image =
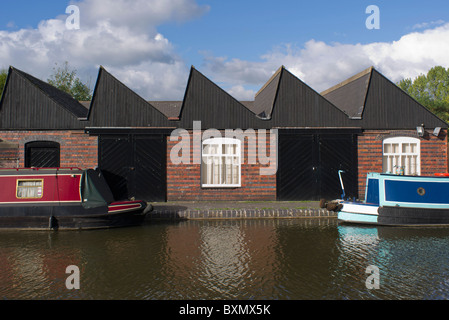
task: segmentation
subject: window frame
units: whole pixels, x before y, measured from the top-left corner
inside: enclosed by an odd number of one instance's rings
[[[400,136],[398,137],[392,137],[384,139],[382,143],[382,169],[383,173],[388,172],[388,167],[391,165],[385,164],[385,158],[388,157],[396,156],[398,160],[400,166],[404,166],[404,174],[406,174],[407,170],[405,167],[407,165],[402,163],[404,157],[412,156],[416,156],[416,173],[411,173],[408,175],[421,175],[421,143],[420,139],[412,137]],[[387,153],[385,151],[385,144],[398,144],[398,151],[400,152],[395,153],[391,152]],[[403,152],[403,144],[416,144],[416,152]],[[390,173],[395,174],[394,168],[389,168],[391,169]]]
[[[42,199],[44,196],[44,179],[17,179],[16,182],[16,199],[23,200],[38,199]],[[19,192],[20,188],[41,188],[41,191],[40,196],[34,197],[21,197],[19,196]],[[19,186],[20,181],[21,182],[39,182],[42,184],[39,186]]]
[[[241,140],[233,138],[210,138],[202,141],[201,150],[201,169],[200,182],[202,188],[237,188],[241,187],[241,182],[242,178],[241,176],[242,168],[241,145],[242,144]],[[219,176],[219,180],[221,180],[223,171],[222,166],[230,165],[232,166],[236,165],[234,163],[228,164],[225,162],[224,164],[220,162],[224,158],[228,159],[229,157],[236,158],[238,169],[238,183],[205,183],[204,180],[205,179],[204,172],[204,166],[209,164],[209,160],[204,162],[204,157],[206,157],[218,159],[218,163],[214,164],[219,166],[218,172]],[[205,145],[219,145],[218,150],[219,152],[215,154],[205,153]],[[236,152],[232,154],[223,153],[223,145],[236,145]],[[231,170],[231,176],[232,174],[232,168]]]

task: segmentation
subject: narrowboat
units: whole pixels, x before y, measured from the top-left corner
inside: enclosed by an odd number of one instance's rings
[[[97,169],[90,169],[84,170],[77,168],[25,168],[23,169],[0,169],[0,229],[41,230],[69,230],[92,229],[132,226],[142,224],[147,213],[152,210],[152,206],[143,201],[115,201],[111,191],[101,171]]]
[[[338,218],[341,222],[397,226],[434,226],[449,225],[449,178],[447,174],[436,174],[433,176],[414,176],[377,173],[369,173],[367,176],[365,197],[365,201],[352,201],[344,200],[339,202]]]

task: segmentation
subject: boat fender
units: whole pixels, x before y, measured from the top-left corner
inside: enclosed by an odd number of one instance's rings
[[[152,211],[153,211],[153,207],[152,205],[148,203],[145,209],[144,210],[144,214],[146,214]]]
[[[321,208],[326,208],[327,203],[326,199],[320,199],[320,205],[319,203],[320,207]]]
[[[52,215],[51,217],[50,215],[49,222],[49,227],[50,231],[52,229],[57,230],[58,228],[58,222],[56,218]]]

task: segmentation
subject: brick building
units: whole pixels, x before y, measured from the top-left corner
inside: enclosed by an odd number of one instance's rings
[[[367,171],[392,172],[402,167],[406,174],[424,175],[447,171],[447,124],[423,107],[374,69],[370,68],[351,78],[319,94],[283,67],[277,70],[251,101],[238,101],[192,67],[184,98],[180,101],[146,101],[100,66],[92,101],[88,103],[76,101],[66,94],[24,72],[11,67],[0,105],[0,167],[38,167],[42,166],[81,167],[101,167],[117,198],[139,198],[151,201],[183,200],[315,200],[323,197],[328,199],[340,197],[341,192],[338,170],[343,170],[346,195],[363,198]],[[423,133],[418,132],[417,127],[423,127]]]

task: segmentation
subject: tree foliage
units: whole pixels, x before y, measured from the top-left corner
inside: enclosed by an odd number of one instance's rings
[[[409,78],[404,79],[399,82],[398,86],[419,102],[421,104],[426,107],[444,121],[449,122],[449,68],[447,69],[441,66],[436,66],[431,68],[426,75],[422,74],[417,77],[413,80]]]
[[[53,68],[54,72],[48,80],[47,79],[48,83],[65,92],[71,95],[75,99],[79,101],[90,101],[92,98],[92,92],[90,88],[79,79],[76,75],[77,71],[75,69],[71,70],[67,61],[61,67],[57,67],[57,63],[55,68]]]
[[[0,69],[0,97],[1,97],[4,87],[5,86],[8,74],[8,71],[6,69],[2,69],[1,71]]]

